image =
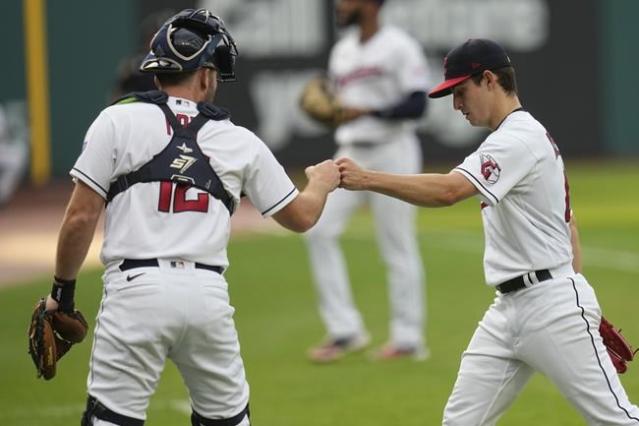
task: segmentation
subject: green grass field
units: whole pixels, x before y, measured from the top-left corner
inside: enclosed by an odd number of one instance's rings
[[[433,355],[426,363],[404,360],[387,363],[370,362],[365,354],[351,356],[334,365],[316,366],[306,361],[305,350],[324,336],[316,308],[303,239],[294,234],[241,236],[232,240],[229,250],[232,265],[227,274],[252,395],[253,424],[260,426],[326,426],[330,425],[373,426],[399,425],[406,426],[440,425],[442,409],[455,379],[460,355],[494,294],[483,283],[481,260],[483,244],[478,202],[472,199],[450,209],[420,210],[419,238],[427,271],[428,322],[426,334]],[[597,291],[605,316],[621,327],[630,341],[639,345],[639,324],[635,319],[639,288],[639,166],[630,162],[568,166],[573,204],[580,226],[585,255],[585,273]],[[0,356],[0,426],[77,425],[84,405],[90,342],[79,344],[62,361],[56,378],[49,383],[37,379],[27,351],[26,329],[33,303],[50,288],[49,279],[45,276],[42,280],[0,290],[0,330],[3,346]],[[364,212],[357,215],[343,238],[356,299],[377,345],[386,340],[388,315],[384,268],[378,254],[369,216]],[[546,379],[537,375],[503,418],[499,425],[583,425],[583,421]],[[169,363],[150,405],[147,424],[151,426],[189,425],[187,395],[176,369]],[[76,304],[93,320],[101,295],[100,271],[84,271],[80,277]],[[622,378],[631,399],[639,402],[639,363],[635,363]]]

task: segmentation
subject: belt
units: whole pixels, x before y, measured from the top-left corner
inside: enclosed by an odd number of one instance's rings
[[[498,285],[496,287],[499,292],[503,294],[514,292],[540,282],[552,279],[552,275],[547,269],[543,269],[525,274],[521,276],[513,278]]]
[[[122,271],[125,271],[131,269],[143,267],[159,267],[158,259],[152,258],[154,259],[124,259],[118,268]],[[224,272],[224,268],[220,266],[212,265],[208,265],[196,262],[193,266],[197,269],[202,269],[212,271],[221,274]],[[170,261],[173,263],[177,263],[179,261]]]

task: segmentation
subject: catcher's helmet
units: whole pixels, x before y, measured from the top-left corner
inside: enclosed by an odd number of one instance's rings
[[[235,81],[234,64],[238,53],[236,45],[230,34],[226,29],[222,20],[205,9],[185,9],[166,21],[153,37],[150,44],[150,51],[144,59],[140,67],[140,71],[158,74],[165,73],[177,73],[195,70],[204,67],[215,68],[218,72],[218,80],[223,81]]]

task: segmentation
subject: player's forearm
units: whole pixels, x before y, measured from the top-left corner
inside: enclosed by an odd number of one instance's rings
[[[55,276],[64,280],[68,280],[75,279],[81,266],[85,259],[91,243],[99,217],[99,215],[83,212],[68,210],[63,221],[58,241],[56,260]]]
[[[439,174],[415,174],[411,175],[391,174],[372,171],[368,171],[364,189],[384,194],[416,205],[428,207],[441,207],[450,206],[459,200],[456,194],[455,188],[446,181],[445,175]]]
[[[299,213],[302,231],[303,232],[311,228],[318,220],[322,212],[330,190],[322,184],[310,180],[308,184],[295,201],[299,201]]]
[[[286,228],[295,232],[304,232],[311,228],[318,220],[325,204],[329,192],[327,188],[317,183],[310,181],[306,188],[291,202],[279,212],[275,213],[273,217],[278,223]]]

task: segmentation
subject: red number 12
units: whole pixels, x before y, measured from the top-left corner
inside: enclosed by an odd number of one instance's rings
[[[170,212],[171,204],[171,200],[173,200],[173,212],[176,213],[190,211],[208,213],[209,198],[209,194],[203,192],[198,194],[197,199],[191,200],[186,200],[186,192],[192,186],[181,184],[174,184],[173,182],[163,181],[160,184],[160,193],[159,197],[158,210],[162,212]]]

